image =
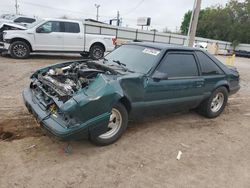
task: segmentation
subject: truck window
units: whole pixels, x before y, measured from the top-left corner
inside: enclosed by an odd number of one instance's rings
[[[49,21],[45,23],[38,28],[41,29],[42,33],[58,32],[63,32],[61,25],[62,25],[61,22],[55,21]]]
[[[64,22],[65,32],[70,33],[79,33],[80,32],[80,28],[78,23],[68,22]]]

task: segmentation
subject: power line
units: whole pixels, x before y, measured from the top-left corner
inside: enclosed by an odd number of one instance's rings
[[[72,11],[67,9],[57,8],[41,4],[35,3],[30,2],[22,1],[23,4],[29,4],[27,5],[37,6],[45,8],[50,9],[61,11],[65,11],[79,14],[83,14],[83,12],[77,11]],[[84,13],[87,15],[93,15],[95,14]]]
[[[141,0],[135,7],[123,14],[123,16],[129,14],[137,9],[145,0]]]
[[[69,12],[77,14],[86,15],[91,16],[89,15],[93,16],[96,14],[91,13],[87,13],[84,11],[86,13],[84,13],[80,11],[74,11],[66,9],[61,8],[57,8],[41,4],[31,2],[23,1],[21,2],[24,4],[35,6],[37,6],[49,9],[57,10],[58,11]],[[111,16],[102,15],[100,16],[109,18]]]

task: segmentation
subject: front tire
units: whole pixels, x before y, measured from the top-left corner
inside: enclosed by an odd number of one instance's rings
[[[224,87],[220,87],[213,91],[212,95],[201,104],[198,110],[200,113],[201,114],[208,118],[214,118],[220,115],[223,111],[227,103],[228,99],[228,92],[226,88]]]
[[[22,41],[17,41],[13,42],[10,46],[10,54],[12,58],[20,59],[24,59],[29,57],[30,53],[30,49],[27,43],[26,43]]]
[[[103,58],[105,50],[104,47],[98,44],[93,44],[95,45],[91,46],[90,50],[90,54],[89,54],[91,59],[97,60]]]
[[[122,135],[126,129],[127,128],[128,120],[128,113],[125,107],[121,103],[117,103],[112,109],[111,116],[110,114],[110,119],[107,132],[98,136],[90,136],[90,140],[95,144],[101,146],[103,146],[111,144],[118,140]]]

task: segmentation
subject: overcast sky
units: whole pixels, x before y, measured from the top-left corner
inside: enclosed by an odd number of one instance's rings
[[[120,14],[123,19],[122,26],[136,27],[136,21],[138,17],[151,17],[151,28],[155,28],[161,30],[166,27],[173,31],[180,27],[183,17],[184,13],[191,9],[192,9],[194,0],[34,0],[18,0],[19,8],[20,13],[26,15],[44,17],[59,17],[65,15],[71,18],[95,18],[96,14],[96,9],[94,4],[100,4],[99,15],[100,13],[100,21],[107,21],[112,18],[115,18],[118,10],[120,11]],[[0,0],[0,14],[5,13],[15,13],[15,0]],[[215,5],[225,5],[229,0],[202,0],[202,8]]]

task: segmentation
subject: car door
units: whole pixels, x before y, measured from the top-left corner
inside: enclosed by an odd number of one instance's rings
[[[200,103],[203,98],[204,81],[203,77],[200,76],[199,69],[195,56],[193,52],[181,51],[173,51],[167,53],[156,69],[152,75],[148,77],[146,82],[145,91],[144,101],[146,106],[148,110],[157,109],[161,111],[177,111],[184,108],[191,108],[195,107]],[[162,73],[167,75],[167,78],[163,79],[155,79],[154,75],[158,73]]]
[[[35,40],[34,49],[37,51],[62,51],[64,50],[63,45],[63,33],[62,22],[56,21],[48,21],[44,23],[37,28],[35,34]]]
[[[83,32],[80,31],[80,26],[78,22],[64,22],[64,51],[69,51],[82,52],[84,49],[84,39]]]

